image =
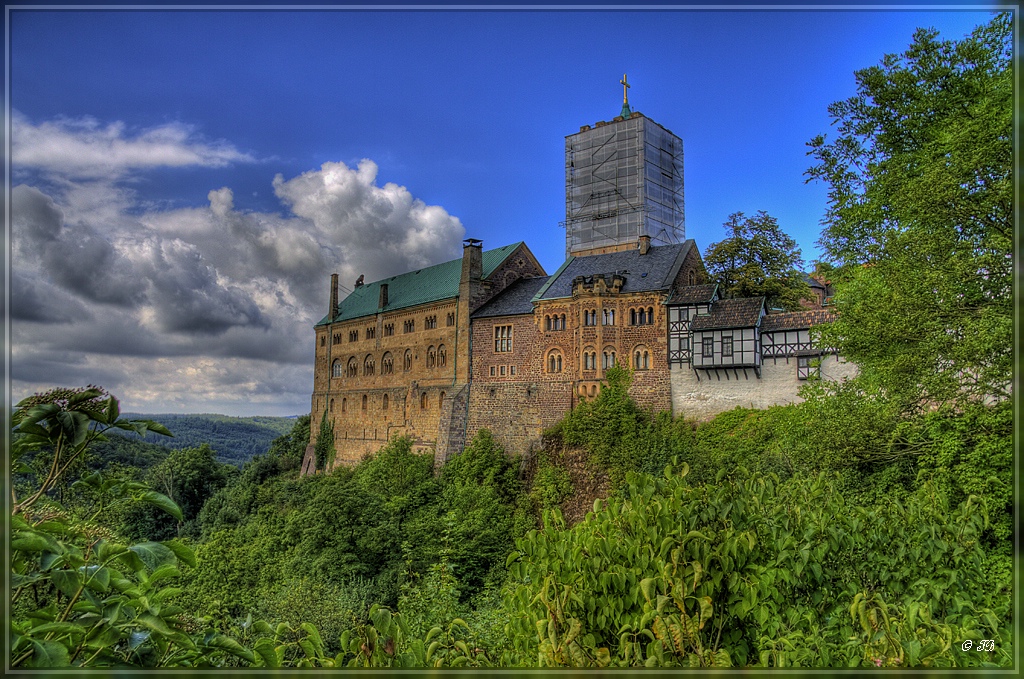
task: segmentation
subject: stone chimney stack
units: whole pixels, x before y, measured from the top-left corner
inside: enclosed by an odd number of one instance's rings
[[[456,316],[457,317],[455,364],[455,382],[463,384],[469,382],[470,342],[469,344],[470,315],[481,303],[484,293],[482,277],[483,270],[482,259],[482,241],[475,239],[465,239],[464,246]]]
[[[388,302],[388,283],[380,283],[379,304],[379,308],[383,309],[387,306]]]
[[[646,255],[649,250],[651,246],[651,239],[649,235],[641,235],[639,238],[638,248],[641,255]]]
[[[331,278],[330,299],[329,303],[328,318],[331,319],[337,314],[338,302],[338,282],[339,278],[337,273],[332,273]]]
[[[482,241],[475,239],[465,239],[460,280],[460,297],[464,295],[470,303],[470,311],[475,310],[478,298],[481,292],[482,270]]]

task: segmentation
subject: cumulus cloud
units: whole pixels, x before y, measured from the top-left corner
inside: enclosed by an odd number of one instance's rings
[[[392,183],[376,186],[378,167],[372,160],[363,159],[354,170],[343,163],[324,163],[318,171],[310,171],[287,181],[278,173],[273,182],[275,193],[296,215],[308,219],[332,245],[344,280],[352,280],[361,273],[370,281],[403,271],[419,268],[457,256],[457,246],[465,231],[460,221],[438,206],[429,206],[412,196],[407,188]]]
[[[147,168],[196,166],[207,167],[222,167],[233,163],[254,161],[252,157],[223,140],[210,142],[202,139],[192,126],[173,122],[131,133],[124,122],[116,121],[103,125],[93,117],[55,119],[34,124],[16,110],[12,115],[12,161],[17,165],[51,171],[68,176],[83,178],[122,176],[127,171]]]
[[[115,391],[132,408],[142,411],[306,412],[312,386],[313,326],[327,306],[329,274],[337,271],[348,286],[362,273],[370,281],[458,257],[464,230],[459,220],[441,207],[427,205],[396,183],[377,184],[378,165],[365,159],[355,167],[330,162],[288,180],[279,173],[271,184],[284,209],[281,214],[239,210],[230,186],[204,190],[205,206],[159,210],[122,185],[139,167],[172,164],[210,165],[238,160],[242,155],[229,146],[197,143],[187,128],[172,126],[129,136],[121,124],[102,125],[92,120],[31,124],[21,118],[15,129],[15,162],[49,170],[45,184],[15,186],[11,193],[13,259],[12,274],[12,376],[17,396],[58,385],[97,383]],[[85,156],[64,168],[55,150],[64,139],[69,153]],[[105,152],[114,158],[99,162]]]

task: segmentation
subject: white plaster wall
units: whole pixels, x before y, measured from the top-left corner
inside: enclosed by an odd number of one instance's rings
[[[701,420],[709,419],[717,414],[738,407],[765,409],[773,405],[779,405],[803,401],[796,393],[805,382],[797,379],[797,357],[787,359],[766,359],[761,369],[761,378],[758,379],[753,369],[746,369],[746,379],[742,369],[737,369],[738,381],[730,368],[728,381],[723,368],[719,370],[721,379],[716,378],[714,369],[708,372],[700,370],[700,380],[689,365],[673,367],[670,372],[671,393],[674,415]],[[855,364],[832,355],[823,357],[821,365],[821,379],[837,381],[856,375],[857,369]]]

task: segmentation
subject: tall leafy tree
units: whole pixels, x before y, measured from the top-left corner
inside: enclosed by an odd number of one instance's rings
[[[803,279],[801,253],[795,241],[781,230],[776,219],[761,210],[755,216],[747,217],[741,212],[733,213],[723,226],[728,234],[727,238],[710,245],[704,254],[704,262],[712,280],[718,283],[724,296],[728,298],[765,296],[770,306],[793,310],[800,308],[800,299],[810,293]]]
[[[906,53],[885,56],[880,64],[856,72],[857,94],[829,107],[837,133],[833,140],[820,135],[809,143],[816,164],[808,171],[809,178],[829,183],[829,206],[820,245],[837,266],[832,275],[839,318],[825,333],[825,340],[860,365],[864,381],[878,385],[885,393],[910,405],[1008,396],[1012,374],[1012,251],[1013,235],[1012,136],[1013,94],[1011,17],[1002,13],[961,41],[939,40],[936,31],[919,29]]]

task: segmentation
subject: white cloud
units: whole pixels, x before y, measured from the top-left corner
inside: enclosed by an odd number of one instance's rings
[[[342,279],[349,285],[362,273],[369,281],[446,260],[458,256],[458,244],[466,232],[461,222],[439,206],[428,206],[412,196],[407,188],[392,183],[376,186],[378,167],[373,161],[364,158],[355,170],[342,163],[324,163],[319,171],[310,171],[287,181],[279,174],[274,179],[274,192],[295,214],[312,222],[316,232],[328,241],[336,254]]]
[[[53,163],[45,185],[18,185],[12,191],[12,239],[14,243],[12,321],[12,378],[16,396],[60,385],[100,384],[125,400],[131,409],[149,412],[216,411],[240,414],[259,412],[295,413],[308,411],[312,383],[313,325],[326,310],[330,273],[339,272],[347,286],[361,273],[369,281],[458,257],[464,230],[459,220],[440,207],[427,205],[397,184],[377,185],[378,165],[366,159],[355,168],[332,162],[288,180],[278,174],[272,188],[288,210],[281,214],[237,210],[230,186],[206,191],[207,207],[157,210],[120,185],[132,163],[147,156],[131,152],[110,164],[118,173],[83,175],[88,163],[68,169]],[[102,127],[93,121],[29,126],[30,132],[51,131],[50,141],[66,134],[92,154],[102,139],[116,155],[119,143],[185,147],[182,135],[168,129],[127,139],[120,124]]]
[[[121,177],[128,171],[148,168],[197,166],[204,167],[220,167],[239,162],[251,162],[255,159],[223,140],[211,142],[201,139],[192,126],[173,122],[130,134],[124,122],[116,121],[103,126],[96,119],[89,117],[75,119],[63,118],[34,124],[16,110],[12,116],[12,161],[15,166],[38,169],[76,178]]]

